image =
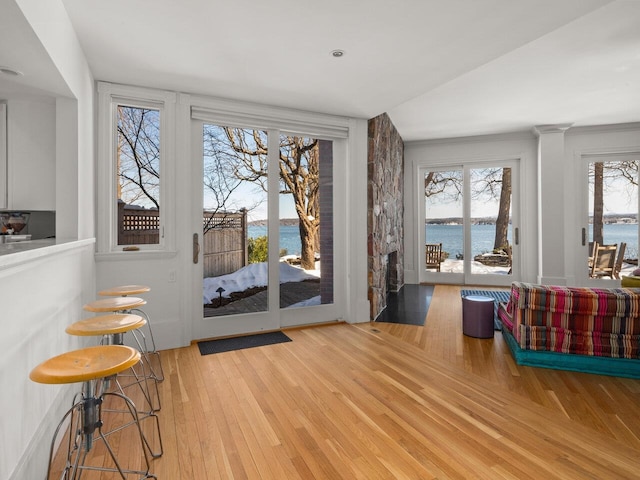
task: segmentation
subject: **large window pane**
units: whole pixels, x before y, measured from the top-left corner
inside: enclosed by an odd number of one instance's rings
[[[462,261],[464,257],[463,201],[462,189],[463,183],[463,173],[461,169],[441,171],[426,171],[424,179],[425,211],[425,240],[427,253],[430,246],[441,246],[440,258],[433,262],[431,258],[426,258],[425,268],[430,271],[443,272],[463,272]]]
[[[267,133],[259,130],[233,128],[205,124],[203,130],[203,238],[202,242],[204,270],[203,286],[204,316],[208,317],[268,311],[268,244],[267,227],[268,221],[267,198]]]
[[[471,207],[471,221],[470,230],[473,261],[471,265],[471,274],[511,273],[512,254],[511,235],[511,168],[493,167],[470,169]]]
[[[158,244],[160,239],[160,118],[160,110],[131,106],[117,105],[117,127],[116,178],[117,193],[117,245]]]
[[[511,167],[485,167],[426,171],[424,178],[425,212],[425,269],[430,272],[485,274],[511,274],[513,261],[511,240],[512,236],[511,209]],[[469,193],[469,212],[465,215],[464,191]],[[469,255],[470,272],[465,272],[465,255]],[[433,257],[440,247],[439,259]],[[465,244],[465,236],[470,240]],[[463,172],[468,172],[466,179]]]
[[[299,136],[280,135],[280,199],[279,247],[280,253],[280,308],[299,307],[333,303],[333,184],[332,180],[333,146],[332,142]]]
[[[619,277],[620,273],[629,272],[636,268],[638,263],[638,224],[637,220],[638,204],[638,160],[624,160],[598,161],[589,162],[589,247],[588,251],[589,257],[586,270],[591,277],[610,279]],[[608,260],[598,258],[597,252],[594,260],[594,243],[601,245],[616,245],[613,273],[608,270]],[[599,260],[605,260],[603,265]]]

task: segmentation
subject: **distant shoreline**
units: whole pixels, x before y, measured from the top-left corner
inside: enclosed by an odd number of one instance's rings
[[[604,224],[638,224],[637,215],[629,213],[630,214],[609,214],[604,216]],[[463,225],[463,219],[460,217],[449,217],[447,218],[435,218],[425,219],[425,225]],[[476,217],[470,219],[472,225],[496,225],[496,217]],[[593,224],[593,216],[589,216],[589,224]]]
[[[295,218],[288,218],[286,219],[280,219],[279,226],[299,226],[299,219]],[[267,226],[268,222],[268,219],[257,220],[248,222],[248,226]]]

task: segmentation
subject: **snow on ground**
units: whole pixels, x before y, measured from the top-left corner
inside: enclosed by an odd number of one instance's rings
[[[203,298],[204,304],[209,304],[215,298],[219,297],[217,289],[221,287],[225,290],[222,294],[223,297],[230,297],[231,292],[241,292],[250,288],[257,287],[267,286],[268,271],[266,262],[250,264],[230,274],[214,277],[203,278]],[[320,278],[319,270],[305,270],[291,265],[286,262],[279,262],[279,273],[280,283],[297,282],[309,279],[316,279]]]
[[[246,266],[231,274],[215,277],[203,278],[203,298],[204,304],[210,304],[213,298],[218,298],[219,294],[216,290],[220,287],[224,288],[223,297],[229,297],[232,292],[240,292],[253,287],[267,286],[267,263],[254,263]],[[280,270],[280,283],[297,282],[309,279],[316,279],[320,278],[319,262],[316,262],[317,270],[305,270],[291,265],[284,261],[279,262]],[[441,272],[463,273],[463,262],[459,260],[447,259],[441,264]],[[477,262],[473,262],[472,273],[507,273],[508,268],[502,267],[489,267]],[[293,307],[300,307],[320,304],[320,297],[318,296],[290,306]],[[626,275],[631,273],[638,266],[627,264],[623,264],[622,274]]]
[[[315,296],[308,299],[288,306],[287,308],[304,307],[316,305],[321,305],[321,296]]]
[[[472,261],[472,273],[477,274],[484,274],[488,273],[501,274],[507,274],[509,269],[508,267],[492,267],[484,265],[480,262]],[[463,273],[463,260],[447,259],[441,264],[441,272],[454,273]],[[635,265],[623,263],[620,274],[622,276],[631,275],[634,270],[639,267]]]
[[[493,267],[487,266],[479,262],[472,261],[472,273],[482,274],[491,273],[498,274],[502,273],[506,274],[510,268],[506,267]],[[463,273],[463,260],[449,259],[447,258],[441,265],[441,272],[456,273]]]

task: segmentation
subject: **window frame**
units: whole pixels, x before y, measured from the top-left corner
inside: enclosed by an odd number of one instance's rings
[[[126,255],[155,252],[175,252],[175,190],[170,179],[175,177],[175,136],[176,94],[137,87],[122,86],[101,82],[98,85],[98,132],[97,201],[98,212],[97,219],[97,252],[103,254]],[[118,245],[117,204],[117,144],[118,140],[117,125],[117,110],[118,106],[159,110],[160,123],[159,130],[160,139],[159,218],[159,244],[136,244],[138,250],[130,251],[122,250],[129,245]]]
[[[591,254],[588,247],[593,240],[593,226],[588,222],[591,215],[589,211],[593,204],[590,200],[590,183],[589,167],[591,163],[600,162],[604,163],[630,161],[640,161],[640,151],[636,149],[620,149],[619,151],[611,150],[596,151],[592,152],[586,151],[576,155],[580,162],[582,183],[580,187],[581,193],[581,202],[575,206],[580,212],[578,218],[582,219],[581,233],[584,232],[581,248],[576,248],[575,263],[576,278],[580,281],[579,285],[594,287],[611,286],[612,278],[591,278],[588,273],[584,274],[584,270],[585,251],[587,259]],[[635,213],[640,219],[640,186],[637,186],[637,208]],[[640,223],[638,223],[636,237],[640,249]],[[640,172],[635,180],[640,180]]]

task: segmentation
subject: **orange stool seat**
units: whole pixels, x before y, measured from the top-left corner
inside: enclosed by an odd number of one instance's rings
[[[84,336],[102,336],[101,345],[124,345],[124,333],[130,332],[142,356],[140,364],[141,371],[137,372],[133,368],[131,376],[135,378],[133,382],[123,386],[118,381],[117,384],[124,393],[124,388],[134,385],[139,385],[142,390],[152,412],[160,410],[160,398],[157,385],[158,381],[152,369],[150,357],[151,353],[145,346],[144,335],[140,332],[135,332],[147,324],[147,320],[138,315],[130,314],[115,313],[113,314],[101,315],[78,321],[68,326],[65,330],[69,335]],[[148,385],[148,380],[152,380],[155,387],[155,394],[156,402],[152,400],[151,389]]]
[[[77,336],[89,336],[108,335],[122,333],[140,328],[147,323],[145,319],[138,315],[130,314],[108,314],[94,317],[76,322],[65,329],[66,333]]]
[[[128,311],[146,305],[146,301],[144,299],[136,297],[114,297],[110,298],[107,298],[96,300],[84,305],[82,309],[92,312],[117,312]]]
[[[64,353],[46,360],[31,371],[29,378],[34,382],[46,384],[62,384],[84,382],[111,376],[130,368],[140,361],[140,353],[131,347],[118,345],[110,345],[108,346],[95,346]]]
[[[102,290],[98,292],[98,296],[124,296],[137,295],[148,292],[152,289],[145,285],[123,285]]]

